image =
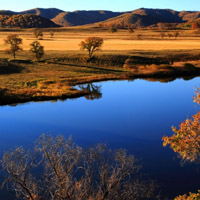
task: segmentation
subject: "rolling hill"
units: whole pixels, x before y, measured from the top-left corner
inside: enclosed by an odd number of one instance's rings
[[[0,10],[0,25],[8,27],[14,27],[18,26],[24,28],[43,27],[47,28],[49,27],[66,26],[74,26],[92,24],[96,26],[100,24],[105,27],[115,26],[118,27],[125,27],[129,26],[138,27],[144,27],[153,26],[159,23],[173,23],[177,24],[182,23],[192,23],[193,21],[200,20],[200,12],[184,11],[179,12],[169,9],[149,9],[143,8],[135,10],[131,12],[125,12],[99,11],[82,11],[66,12],[62,10],[55,8],[46,8],[48,9],[40,8],[36,8],[34,9],[28,10],[20,12],[15,12],[8,10]],[[35,23],[33,20],[34,17]]]
[[[112,18],[102,22],[103,27],[104,26],[126,26],[132,25],[136,27],[146,27],[159,23],[182,23],[191,22],[199,19],[200,15],[200,12],[196,12],[184,11],[180,12],[168,9],[148,9],[142,8],[133,11],[130,13],[126,13],[122,15]]]
[[[36,15],[28,14],[26,14],[22,15],[18,14],[16,15],[0,15],[0,27],[11,28],[45,28],[54,27],[58,27],[60,26],[47,19]]]
[[[103,21],[108,19],[111,18],[121,15],[123,13],[118,12],[104,11],[77,11],[73,12],[65,12],[61,13],[51,20],[53,21],[53,22],[62,26],[73,26],[90,24]]]
[[[20,12],[19,14],[32,14],[40,16],[50,20],[57,16],[59,14],[65,11],[55,8],[50,8],[46,9],[42,8],[36,8],[34,9],[28,10]]]

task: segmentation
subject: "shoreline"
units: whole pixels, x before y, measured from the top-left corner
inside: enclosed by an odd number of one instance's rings
[[[177,78],[188,78],[200,76],[200,62],[198,58],[199,53],[193,55],[188,54],[184,57],[180,54],[172,53],[173,57],[169,59],[169,55],[159,56],[158,55],[152,56],[137,55],[119,54],[110,54],[98,53],[91,60],[87,60],[87,53],[78,54],[58,55],[52,58],[51,54],[45,59],[39,62],[35,62],[27,59],[17,60],[0,59],[0,80],[1,84],[0,89],[0,106],[11,105],[15,105],[23,103],[45,101],[53,101],[70,99],[90,95],[91,91],[80,89],[75,89],[77,85],[87,84],[96,82],[118,80],[127,80],[140,79],[157,80],[163,82],[171,81]]]

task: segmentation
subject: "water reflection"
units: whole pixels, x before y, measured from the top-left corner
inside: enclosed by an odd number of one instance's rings
[[[99,85],[96,85],[92,83],[88,83],[88,84],[78,86],[79,88],[80,89],[86,92],[87,93],[89,94],[84,97],[88,100],[93,100],[102,98],[101,87],[103,86]]]
[[[98,83],[92,84],[96,86],[84,85],[83,89],[89,88],[88,92],[98,90],[97,97],[101,92],[101,98],[96,101],[88,101],[86,98],[82,97],[75,100],[59,101],[55,103],[48,102],[24,104],[15,107],[7,106],[0,107],[0,155],[8,149],[12,149],[17,146],[22,146],[29,149],[33,142],[43,133],[49,134],[55,136],[59,134],[63,135],[67,138],[70,134],[77,144],[84,147],[90,147],[95,144],[102,143],[108,144],[112,149],[125,148],[131,154],[142,159],[142,173],[150,175],[151,179],[156,180],[164,185],[163,191],[173,200],[173,197],[190,191],[195,193],[200,187],[199,179],[200,177],[197,167],[193,165],[189,165],[181,167],[179,160],[174,159],[177,155],[172,152],[169,148],[163,148],[162,143],[162,139],[163,135],[172,135],[171,128],[172,124],[177,127],[186,117],[190,118],[196,112],[198,108],[192,101],[196,87],[200,87],[200,79],[196,78],[189,81],[178,79],[172,82],[164,83],[147,81],[138,79],[133,81],[114,81],[102,82],[100,87]],[[2,195],[0,191],[0,199],[9,199]],[[76,89],[80,89],[77,85]]]

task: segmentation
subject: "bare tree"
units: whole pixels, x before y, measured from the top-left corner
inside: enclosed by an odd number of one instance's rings
[[[147,187],[146,183],[139,181],[136,176],[140,167],[133,156],[127,154],[125,150],[119,149],[121,150],[112,151],[104,145],[98,145],[92,148],[84,149],[74,144],[70,137],[67,141],[61,136],[54,138],[43,135],[38,140],[35,147],[35,152],[40,153],[42,160],[38,160],[38,155],[34,156],[22,148],[18,148],[11,152],[5,153],[2,162],[3,168],[7,175],[3,186],[10,183],[18,198],[28,200],[101,200],[122,200],[151,199],[156,185],[149,182]],[[36,167],[43,168],[44,173],[38,182],[34,177],[32,171]]]
[[[23,50],[20,46],[21,43],[22,45],[22,41],[21,37],[20,39],[18,35],[14,34],[10,34],[10,36],[9,34],[5,40],[4,39],[5,43],[5,44],[9,44],[10,45],[10,49],[7,50],[7,52],[13,54],[14,59],[16,56],[16,52],[22,50]]]

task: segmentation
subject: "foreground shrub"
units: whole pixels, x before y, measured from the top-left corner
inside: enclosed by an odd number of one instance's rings
[[[147,199],[151,199],[155,186],[152,182],[149,182],[147,187],[146,183],[140,181],[135,177],[140,167],[133,156],[128,155],[126,151],[121,149],[120,150],[112,151],[104,145],[98,145],[92,148],[84,149],[74,144],[70,138],[66,141],[61,135],[55,138],[42,135],[36,143],[34,152],[26,151],[21,147],[15,149],[14,151],[5,153],[2,162],[2,166],[6,177],[3,186],[6,185],[16,193],[17,198],[29,200],[37,200],[41,199],[46,200],[106,200],[124,200]],[[34,175],[33,170],[42,172],[43,176],[38,177]]]
[[[200,160],[200,112],[199,112],[191,117],[194,119],[187,119],[179,125],[179,129],[172,127],[172,129],[174,133],[171,137],[165,136],[163,138],[163,146],[170,145],[170,148],[172,148],[174,152],[177,152],[183,162],[195,162],[199,164]],[[176,197],[175,200],[196,200],[200,199],[200,191],[197,192],[199,193],[190,193],[188,197],[185,193],[185,195]],[[197,94],[195,98],[194,96],[194,101],[198,103],[199,105],[200,101],[200,94],[198,89],[196,93]]]

